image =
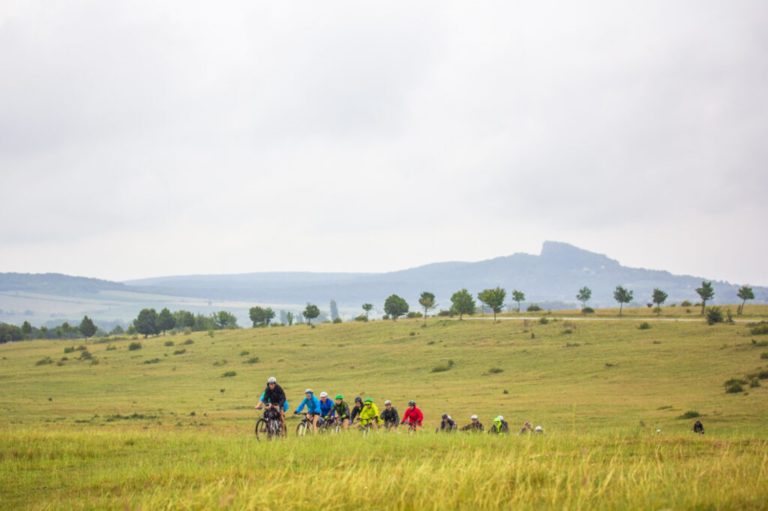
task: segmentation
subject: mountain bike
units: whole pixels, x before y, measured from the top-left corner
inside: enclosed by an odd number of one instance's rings
[[[313,433],[313,426],[312,421],[309,417],[309,414],[304,414],[304,415],[300,422],[297,426],[296,431],[296,436],[302,437]],[[318,421],[317,424],[319,430],[323,421],[322,417],[318,417]]]
[[[271,440],[284,435],[279,412],[271,408],[267,408],[262,417],[257,420],[255,426],[255,434],[258,440],[264,439]]]

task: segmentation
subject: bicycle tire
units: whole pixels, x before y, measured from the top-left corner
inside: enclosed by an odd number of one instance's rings
[[[262,440],[260,439],[268,438],[268,426],[267,421],[263,418],[259,418],[256,422],[254,430],[257,440]]]
[[[306,436],[308,432],[309,426],[306,421],[301,421],[297,426],[296,431],[296,435],[300,437]]]

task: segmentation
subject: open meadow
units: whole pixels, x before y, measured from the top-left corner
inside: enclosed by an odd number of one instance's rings
[[[512,313],[500,322],[429,318],[426,328],[417,320],[265,328],[88,341],[31,341],[0,345],[0,506],[4,509],[205,509],[228,508],[277,509],[497,509],[768,509],[768,335],[753,335],[749,323],[707,325],[701,321],[658,321],[636,309],[619,321],[565,319],[554,313],[545,320],[517,320]],[[256,402],[267,377],[275,374],[295,408],[306,389],[374,398],[380,407],[390,398],[402,413],[408,399],[415,399],[425,412],[427,425],[421,433],[343,434],[258,442],[253,434]],[[494,415],[503,414],[513,430],[509,437],[433,433],[444,411],[464,425],[475,412],[487,426]],[[524,420],[544,426],[544,435],[516,435]],[[744,312],[753,321],[768,317],[768,307],[751,306]],[[697,413],[707,429],[704,437],[690,432]],[[726,393],[726,380],[741,380],[739,392]],[[291,417],[289,431],[298,423]]]

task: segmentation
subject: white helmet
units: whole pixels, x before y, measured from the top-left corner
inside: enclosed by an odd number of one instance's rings
[[[267,383],[277,383],[276,377],[272,376],[268,378]]]
[[[504,421],[504,417],[501,415],[500,415],[496,418],[500,421]]]
[[[387,405],[391,405],[391,403],[392,405],[391,400],[387,400],[384,402],[385,406]]]
[[[304,393],[306,394],[308,393],[313,394],[313,391],[310,389],[306,389]]]
[[[321,398],[328,397],[328,396],[327,392],[323,391],[320,394],[320,396]]]
[[[478,420],[478,416],[474,414],[469,418],[472,420]]]

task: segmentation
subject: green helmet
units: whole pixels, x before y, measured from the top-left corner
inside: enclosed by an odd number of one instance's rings
[[[335,397],[336,400],[343,400],[344,398],[345,397],[341,394],[337,394]]]
[[[365,398],[364,402],[367,403],[373,403],[373,399],[369,397],[368,397],[366,398]]]

